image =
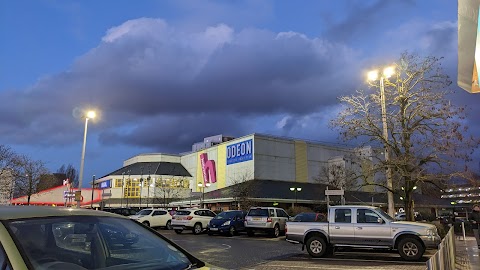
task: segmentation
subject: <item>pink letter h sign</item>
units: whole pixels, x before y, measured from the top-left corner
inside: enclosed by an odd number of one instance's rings
[[[201,164],[202,168],[204,183],[204,184],[209,183],[216,183],[216,173],[215,162],[212,160],[208,160],[208,157],[206,153],[204,153],[200,155]]]

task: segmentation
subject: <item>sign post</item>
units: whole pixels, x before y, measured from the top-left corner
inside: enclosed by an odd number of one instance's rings
[[[327,196],[327,206],[329,206],[330,202],[329,196],[341,196],[341,204],[344,205],[345,205],[344,191],[343,188],[339,190],[330,190],[329,191],[328,186],[325,191],[325,195]]]

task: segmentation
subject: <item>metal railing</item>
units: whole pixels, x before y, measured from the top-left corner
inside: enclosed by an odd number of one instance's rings
[[[438,251],[426,262],[427,267],[425,268],[428,270],[455,270],[455,240],[454,227],[452,226],[446,235],[442,240],[438,247]]]

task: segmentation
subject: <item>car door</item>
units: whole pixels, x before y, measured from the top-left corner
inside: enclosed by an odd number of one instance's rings
[[[349,208],[340,208],[336,209],[333,209],[334,213],[334,220],[329,225],[330,242],[333,244],[353,244],[355,240],[354,234],[354,230],[352,222],[352,210]]]
[[[356,221],[354,225],[355,244],[359,245],[374,246],[387,246],[391,245],[392,240],[391,233],[391,229],[389,225],[374,211],[370,209],[356,209]],[[378,223],[380,219],[381,223]]]
[[[152,214],[152,225],[150,226],[166,226],[166,222],[168,221],[167,216],[167,211],[163,210],[154,210]]]
[[[276,212],[280,229],[282,231],[284,231],[288,215],[283,209],[276,209]]]
[[[242,211],[240,212],[238,212],[236,216],[237,222],[236,221],[237,230],[245,230],[245,220],[246,212]]]
[[[205,227],[203,228],[206,228],[211,219],[217,215],[212,211],[208,210],[205,210],[204,213],[204,218],[205,222],[203,226]]]

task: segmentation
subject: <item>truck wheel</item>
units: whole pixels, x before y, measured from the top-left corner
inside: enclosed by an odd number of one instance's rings
[[[398,245],[398,251],[400,255],[404,260],[411,261],[416,261],[420,259],[423,255],[425,250],[424,249],[422,245],[417,239],[413,238],[405,238],[401,240],[400,241]]]
[[[313,257],[317,257],[315,258],[321,257],[325,255],[328,249],[328,247],[327,243],[325,239],[319,236],[311,236],[306,242],[306,246],[308,253]]]

